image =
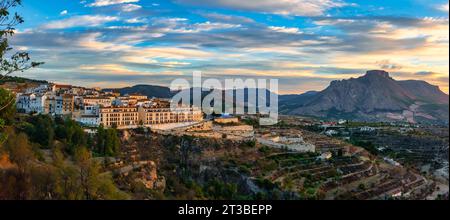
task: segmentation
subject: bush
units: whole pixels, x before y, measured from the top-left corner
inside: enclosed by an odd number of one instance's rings
[[[244,143],[244,146],[250,148],[255,148],[256,146],[256,141],[254,140],[250,140],[252,141],[248,141]]]

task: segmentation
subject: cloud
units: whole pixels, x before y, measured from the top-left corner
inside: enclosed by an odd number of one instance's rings
[[[61,20],[52,21],[42,26],[43,29],[63,29],[75,27],[94,27],[102,25],[106,23],[114,21],[118,21],[120,19],[117,17],[112,16],[94,15],[84,15],[82,16],[76,16]]]
[[[241,27],[241,25],[230,24],[222,23],[213,23],[208,21],[203,23],[194,24],[192,30],[194,32],[198,32],[207,31],[224,29],[237,28]]]
[[[87,6],[92,7],[100,7],[114,5],[128,3],[135,3],[140,1],[138,0],[94,0],[96,1],[92,3],[87,5]]]
[[[60,14],[61,16],[69,14],[68,13],[68,11],[66,10],[64,10],[60,12]]]
[[[267,27],[271,30],[277,32],[292,34],[298,34],[302,32],[298,29],[300,28],[291,28],[285,27],[269,26],[271,27]]]
[[[86,49],[94,51],[116,51],[120,52],[121,51],[128,50],[132,47],[129,45],[123,44],[119,44],[112,42],[99,41],[98,39],[102,37],[102,33],[96,32],[97,33],[92,33],[86,34],[82,36],[75,42],[74,43],[83,48]]]
[[[372,17],[333,18],[316,18],[314,23],[320,27],[339,33],[334,36],[341,38],[341,43],[334,45],[334,51],[362,52],[372,53],[400,53],[408,51],[409,53],[413,52],[418,53],[418,50],[433,50],[438,47],[441,48],[448,47],[448,18],[435,18],[431,17],[419,18],[389,17]],[[342,48],[335,48],[338,46]]]
[[[188,75],[195,70],[200,70],[211,75],[216,74],[224,77],[242,75],[279,78],[283,89],[295,93],[310,89],[321,90],[332,80],[357,76],[369,69],[384,69],[391,70],[403,79],[423,79],[438,85],[448,91],[448,18],[426,17],[364,16],[329,17],[325,15],[307,18],[300,18],[268,16],[257,16],[253,19],[233,13],[229,14],[209,13],[202,10],[195,10],[185,18],[177,18],[181,13],[164,11],[161,5],[161,10],[141,10],[131,13],[122,13],[123,18],[94,15],[90,17],[77,16],[47,23],[47,28],[28,31],[19,31],[11,41],[17,47],[23,47],[32,53],[33,59],[46,62],[42,69],[52,74],[48,79],[53,79],[91,83],[104,79],[106,86],[118,79],[126,85],[141,83],[149,74],[152,81],[144,81],[153,84],[170,83],[170,77],[160,76],[167,70],[173,78],[174,73]],[[130,3],[122,3],[109,8],[100,8],[93,10],[105,13],[120,14],[122,7]],[[263,8],[252,12],[274,13],[280,10]],[[91,28],[58,31],[46,30],[79,27]],[[316,85],[307,87],[309,79]],[[206,0],[207,6],[212,6],[212,1]],[[240,0],[245,4],[249,1]],[[274,22],[268,22],[272,17]]]
[[[142,74],[142,72],[130,70],[126,67],[121,65],[115,64],[99,64],[97,65],[82,65],[77,68],[83,71],[91,72],[93,71],[100,74],[118,74],[137,75]]]
[[[208,21],[201,23],[196,23],[192,24],[188,23],[189,20],[185,18],[155,18],[151,20],[151,25],[150,29],[155,32],[159,32],[165,34],[169,33],[186,34],[191,34],[216,30],[233,29],[241,27],[241,24],[232,24],[216,22],[212,22]]]
[[[126,5],[122,5],[121,10],[125,12],[130,12],[138,10],[142,8],[142,6],[134,4],[124,4]]]
[[[397,70],[402,68],[402,66],[398,64],[394,63],[393,63],[389,60],[380,60],[382,61],[377,61],[376,64],[377,65],[382,69],[385,70]]]
[[[133,18],[125,20],[126,23],[135,24],[140,23],[144,23],[148,22],[147,19],[143,18]]]
[[[386,16],[358,16],[356,17],[318,17],[312,18],[314,24],[320,26],[334,26],[342,30],[346,33],[369,31],[378,27],[383,28],[425,28],[430,26],[441,25],[448,25],[448,18],[436,17],[408,17]]]
[[[351,18],[322,18],[324,19],[318,18],[320,19],[316,19],[315,24],[321,26],[326,26],[337,25],[341,26],[348,25],[352,25],[357,21]]]
[[[326,11],[333,8],[337,8],[347,6],[347,4],[339,0],[276,0],[278,1],[270,0],[198,0],[177,0],[178,3],[195,5],[198,6],[205,6],[223,8],[246,11],[252,11],[256,12],[282,15],[305,16],[319,16],[325,14]]]
[[[74,43],[79,49],[89,50],[94,52],[105,53],[115,53],[122,57],[127,57],[127,59],[135,62],[139,60],[141,61],[145,60],[153,62],[152,60],[159,58],[166,59],[178,60],[195,59],[201,59],[210,57],[215,55],[212,53],[198,49],[190,48],[163,46],[165,47],[150,47],[142,48],[127,44],[127,42],[117,42],[103,41],[99,40],[104,36],[100,33],[90,33],[79,37]],[[187,62],[177,61],[178,63],[187,64]],[[168,64],[174,64],[173,62]]]
[[[419,71],[421,72],[416,72],[415,75],[422,76],[431,76],[438,75],[437,73],[430,71]]]
[[[446,12],[448,13],[449,11],[449,3],[445,3],[447,4],[438,5],[436,8],[441,11]]]
[[[202,13],[201,15],[206,18],[210,20],[219,22],[228,23],[239,24],[250,23],[254,23],[255,21],[253,19],[242,16],[230,15],[221,14],[217,13]]]

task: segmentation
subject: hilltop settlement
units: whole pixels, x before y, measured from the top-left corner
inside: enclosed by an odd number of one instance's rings
[[[55,84],[42,84],[37,87],[30,88],[20,91],[16,91],[17,109],[19,113],[34,114],[47,114],[55,116],[69,116],[74,120],[86,126],[91,126],[96,127],[101,125],[105,127],[130,128],[135,128],[139,125],[149,126],[154,125],[184,123],[190,123],[202,121],[202,112],[197,108],[186,106],[171,110],[169,100],[161,99],[149,99],[147,96],[139,94],[127,94],[123,96],[114,92],[103,92],[99,89],[95,89]]]

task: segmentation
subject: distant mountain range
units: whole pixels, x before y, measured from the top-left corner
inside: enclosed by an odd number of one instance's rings
[[[310,116],[313,117],[335,119],[348,119],[362,121],[403,121],[448,124],[449,120],[449,96],[441,91],[438,87],[423,81],[410,80],[404,81],[397,81],[390,77],[388,72],[378,70],[368,71],[363,77],[334,81],[324,90],[319,92],[313,91],[297,95],[279,95],[279,106],[281,114]],[[169,98],[176,94],[166,87],[145,85],[137,85],[137,86],[115,89],[123,95],[129,93],[140,93],[150,97],[165,98]],[[207,94],[203,92],[203,97]],[[249,93],[245,90],[245,94]]]
[[[149,85],[134,85],[136,86],[121,88],[115,88],[103,89],[103,91],[116,91],[123,95],[135,93],[139,93],[140,94],[145,95],[151,98],[171,98],[174,94],[168,87]]]

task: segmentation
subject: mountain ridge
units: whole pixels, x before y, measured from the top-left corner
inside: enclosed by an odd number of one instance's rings
[[[425,121],[438,122],[440,121],[448,124],[448,112],[444,113],[448,108],[448,95],[442,92],[439,88],[424,81],[413,80],[397,81],[389,76],[388,72],[380,70],[373,70],[367,72],[363,77],[332,81],[326,89],[318,93],[306,101],[302,100],[296,108],[286,109],[282,109],[282,112],[295,115],[303,115],[327,118],[338,118],[355,119],[367,121],[376,121],[405,120],[411,122]],[[430,105],[435,109],[430,111]],[[296,101],[291,99],[291,102]]]

